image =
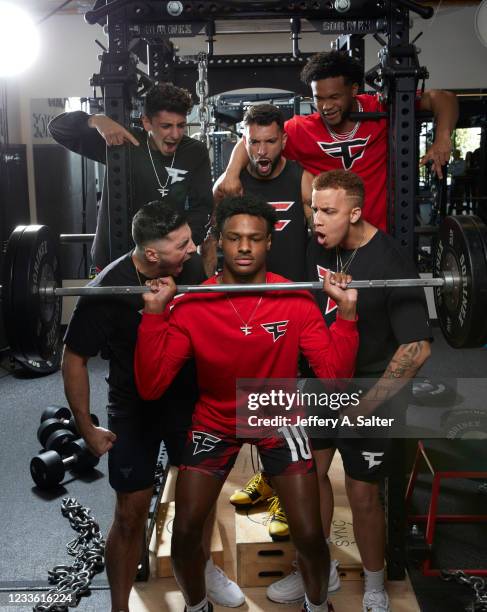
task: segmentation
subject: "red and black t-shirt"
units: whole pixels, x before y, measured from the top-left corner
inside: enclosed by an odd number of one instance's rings
[[[363,210],[364,218],[379,229],[386,230],[387,222],[386,180],[387,174],[387,125],[385,119],[377,121],[362,121],[354,135],[347,140],[338,140],[333,137],[318,113],[305,116],[296,115],[285,123],[285,129],[288,136],[284,153],[287,158],[298,161],[305,169],[316,175],[323,172],[338,169],[351,170],[361,177],[365,185],[365,202]],[[362,94],[357,96],[364,112],[381,112],[385,110],[376,95]]]

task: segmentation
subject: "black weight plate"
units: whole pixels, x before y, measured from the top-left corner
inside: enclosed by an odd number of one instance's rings
[[[43,283],[54,282],[57,286],[61,286],[62,280],[59,262],[57,241],[47,226],[32,225],[24,228],[14,245],[15,254],[5,275],[9,306],[7,310],[6,331],[12,355],[28,369],[43,374],[58,370],[61,355],[60,336],[61,312],[62,305],[61,297],[47,297],[39,295],[39,288]]]
[[[442,331],[448,343],[455,348],[470,347],[479,347],[485,345],[485,319],[487,304],[487,267],[485,261],[483,241],[476,222],[469,216],[449,216],[444,219],[439,230],[434,262],[434,276],[442,276],[443,272],[452,272],[457,279],[453,291],[445,291],[439,286],[434,291],[436,310]]]
[[[11,289],[15,272],[15,258],[17,245],[26,226],[17,226],[11,234],[6,245],[2,281],[2,307],[5,331],[9,344],[11,344],[10,333],[10,323],[14,317],[14,312],[12,302],[12,293]]]

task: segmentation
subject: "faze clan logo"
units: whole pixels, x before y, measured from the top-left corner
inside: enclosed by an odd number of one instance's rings
[[[273,336],[273,341],[276,342],[278,338],[286,334],[288,321],[290,320],[275,322],[261,324],[262,328]]]
[[[221,439],[205,432],[194,431],[192,433],[192,438],[194,445],[193,455],[203,452],[208,452],[212,450]]]
[[[267,202],[278,212],[285,212],[289,210],[294,205],[295,201],[280,201],[278,202]],[[291,221],[290,219],[281,219],[277,221],[275,227],[275,231],[283,231],[285,228]]]
[[[169,167],[164,167],[168,175],[169,181],[169,185],[172,185],[176,183],[184,180],[186,175],[188,171]],[[165,197],[169,193],[170,189],[165,186],[157,189],[161,195],[161,197]]]
[[[328,155],[336,159],[341,159],[344,169],[349,170],[353,167],[354,163],[364,155],[365,149],[370,137],[369,135],[367,138],[356,138],[344,141],[322,142],[317,142],[320,148]]]
[[[329,297],[328,296],[327,303],[325,313],[325,315],[327,315],[334,311],[336,308],[337,310],[337,305],[335,301]],[[330,270],[321,266],[317,265],[317,272],[319,280],[322,281],[324,280],[325,272],[331,272]]]
[[[384,452],[372,452],[364,451],[361,453],[364,459],[364,460],[368,462],[368,468],[370,469],[375,466],[378,466],[382,464],[382,459],[379,460],[375,459],[384,456]]]

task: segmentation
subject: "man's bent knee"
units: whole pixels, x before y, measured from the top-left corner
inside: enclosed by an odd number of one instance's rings
[[[152,490],[145,490],[128,493],[118,493],[115,509],[114,526],[118,529],[127,533],[140,531],[144,526],[147,520]]]

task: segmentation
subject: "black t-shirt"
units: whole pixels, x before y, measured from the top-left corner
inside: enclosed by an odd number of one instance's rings
[[[136,388],[134,376],[134,353],[138,328],[144,303],[141,294],[121,294],[112,296],[80,296],[64,337],[64,342],[74,353],[91,358],[99,353],[109,360],[108,390],[109,410],[118,414],[136,409],[143,401],[139,398]],[[130,253],[109,264],[88,286],[128,286],[139,285],[139,280]],[[193,362],[188,362],[187,366],[183,367],[171,386],[164,395],[164,401],[176,401],[178,405],[185,405],[189,402],[194,403],[197,396],[196,376]],[[206,279],[200,256],[195,254],[185,263],[182,271],[175,281],[180,284],[199,284]],[[142,284],[147,279],[140,274]]]
[[[211,168],[208,152],[204,144],[187,136],[183,136],[174,156],[164,156],[157,150],[151,148],[152,162],[147,147],[147,132],[141,129],[130,131],[140,142],[139,146],[127,144],[130,153],[131,173],[131,211],[132,215],[143,205],[149,201],[160,200],[180,210],[186,211],[195,244],[201,244],[206,234],[206,228],[213,206]],[[102,163],[106,163],[106,143],[97,130],[88,126],[89,115],[81,111],[61,114],[50,122],[49,129],[53,139],[70,150]],[[109,225],[108,190],[104,183],[98,218],[96,234],[92,249],[92,256],[95,264],[100,270],[110,262],[108,229]],[[162,199],[159,190],[161,185],[169,188],[169,193]]]
[[[267,180],[257,179],[250,175],[246,169],[241,172],[240,177],[244,192],[261,196],[267,200],[276,210],[278,218],[272,237],[272,246],[267,258],[267,269],[272,272],[283,276],[296,282],[303,281],[305,277],[305,263],[307,240],[307,233],[303,208],[301,183],[303,170],[297,163],[288,160],[283,170],[277,177]]]
[[[391,288],[358,289],[357,317],[360,342],[356,370],[356,377],[369,375],[373,373],[382,374],[399,345],[432,338],[425,296],[423,288],[402,287]],[[417,278],[418,274],[412,262],[406,259],[393,238],[379,230],[368,243],[359,248],[348,271],[355,280],[407,278]],[[322,280],[324,269],[337,271],[337,254],[335,249],[326,250],[312,238],[308,247],[307,256],[308,279],[315,281]],[[321,290],[315,294],[318,304],[328,326],[336,319],[337,307]],[[353,252],[340,250],[340,256],[343,264],[349,260]]]

